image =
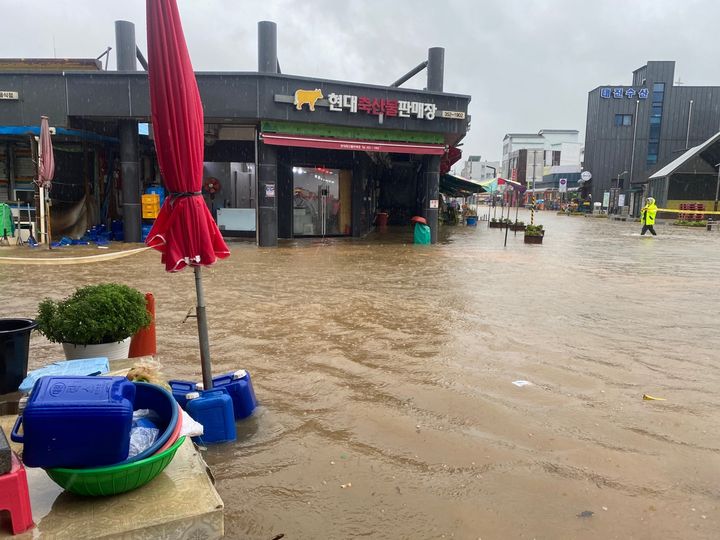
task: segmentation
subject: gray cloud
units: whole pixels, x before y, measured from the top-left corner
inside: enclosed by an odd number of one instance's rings
[[[472,129],[465,142],[464,154],[480,154],[490,159],[500,157],[502,135],[512,131],[536,131],[542,128],[571,128],[584,130],[588,91],[604,83],[629,83],[632,70],[651,60],[677,60],[676,73],[688,85],[720,84],[720,75],[709,68],[720,51],[717,35],[720,6],[717,2],[695,0],[607,1],[547,0],[447,0],[443,2],[424,0],[309,0],[301,1],[179,0],[179,4],[194,65],[197,70],[251,71],[256,69],[256,22],[267,19],[279,23],[279,58],[285,73],[381,84],[390,83],[426,57],[428,46],[446,47],[445,90],[472,95]],[[74,0],[70,2],[0,0],[2,46],[0,54],[6,57],[53,56],[53,36],[58,57],[93,57],[114,44],[113,20],[124,19],[136,22],[139,46],[145,49],[145,4],[141,1]],[[423,73],[408,83],[410,87],[423,88]]]

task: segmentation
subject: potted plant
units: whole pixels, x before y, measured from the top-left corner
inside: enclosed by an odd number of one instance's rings
[[[545,232],[542,225],[527,225],[525,228],[524,243],[533,244],[542,244]]]
[[[525,225],[523,221],[518,221],[517,223],[513,222],[511,225],[511,230],[514,231],[524,231],[525,229]]]
[[[489,228],[499,228],[501,227],[501,223],[495,218],[492,218],[489,222]]]
[[[130,338],[139,330],[148,326],[152,319],[147,310],[145,297],[140,291],[121,284],[108,283],[79,288],[73,294],[61,301],[57,301],[47,298],[40,303],[37,319],[39,329],[50,341],[63,344],[64,351],[67,359],[102,357],[113,359],[127,358],[130,344]]]

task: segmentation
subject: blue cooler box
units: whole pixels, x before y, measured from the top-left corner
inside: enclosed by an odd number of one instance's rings
[[[135,385],[123,377],[77,377],[47,376],[39,379],[35,384],[22,416],[18,417],[11,435],[12,440],[24,444],[23,461],[28,467],[44,467],[86,468],[115,464],[127,459],[135,393]],[[18,433],[22,424],[23,434]]]

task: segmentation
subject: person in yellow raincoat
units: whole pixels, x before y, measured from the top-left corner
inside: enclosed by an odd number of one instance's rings
[[[645,205],[641,211],[641,221],[643,225],[641,235],[645,235],[646,231],[650,231],[653,236],[657,235],[654,229],[655,220],[658,209],[654,198],[648,197]]]

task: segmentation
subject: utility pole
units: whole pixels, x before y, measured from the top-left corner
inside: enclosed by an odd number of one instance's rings
[[[531,225],[534,225],[534,215],[536,199],[535,187],[536,175],[536,166],[537,150],[533,150],[533,162],[532,181],[532,185],[531,212]]]

